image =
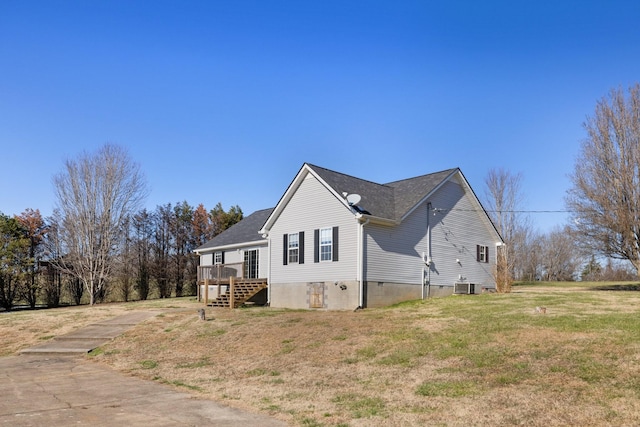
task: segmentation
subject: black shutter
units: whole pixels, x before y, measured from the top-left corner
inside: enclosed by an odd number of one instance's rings
[[[299,256],[298,260],[299,264],[304,264],[304,232],[300,232],[298,233],[299,237]]]
[[[283,236],[283,265],[287,265],[288,263],[288,236],[289,235],[285,234]]]
[[[314,232],[314,263],[318,263],[319,261],[319,244],[320,246],[319,237],[319,229],[315,229]]]
[[[476,259],[479,263],[480,259],[480,245],[476,245]]]
[[[225,253],[223,250],[221,253],[221,263],[224,264],[225,262]]]
[[[338,227],[336,226],[337,227],[333,227],[333,246],[332,250],[333,254],[333,258],[332,261],[338,261]]]
[[[487,246],[485,246],[485,263],[489,263],[489,247]]]

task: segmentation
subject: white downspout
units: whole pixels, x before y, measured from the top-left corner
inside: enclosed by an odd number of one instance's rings
[[[271,298],[271,239],[267,232],[263,234],[263,238],[266,237],[267,239],[267,253],[268,251],[267,258],[268,259],[267,266],[267,305],[270,306]]]
[[[358,249],[358,263],[359,285],[359,308],[364,308],[364,226],[370,222],[368,218],[363,222],[359,222]]]
[[[425,292],[426,274],[424,268],[422,268],[422,278],[421,295],[421,299],[424,300],[425,298]],[[423,259],[425,255],[423,252]]]
[[[426,261],[427,271],[427,276],[426,280],[427,286],[427,290],[426,297],[429,298],[430,296],[430,288],[431,282],[430,284],[431,262],[431,235],[430,218],[432,207],[431,202],[427,202],[427,207],[426,229],[427,235],[427,257]],[[423,300],[424,298],[424,282],[423,284]]]

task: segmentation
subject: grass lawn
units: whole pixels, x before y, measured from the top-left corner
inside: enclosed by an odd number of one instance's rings
[[[207,308],[207,321],[199,321],[196,311],[201,305],[189,299],[167,300],[152,307],[150,303],[111,305],[119,310],[163,308],[164,313],[142,324],[104,346],[89,357],[97,363],[106,363],[125,373],[165,383],[204,398],[276,417],[296,426],[404,426],[437,425],[446,426],[493,425],[561,426],[572,425],[640,425],[640,287],[630,283],[538,283],[515,286],[511,294],[466,295],[406,303],[388,308],[338,312],[284,310],[258,307],[233,310]],[[38,311],[30,316],[45,316],[29,324],[27,312],[0,314],[0,334],[5,337],[17,328],[30,334],[32,341],[58,334],[58,329],[49,330],[44,325],[62,317],[79,326],[87,316],[80,315],[103,307]],[[535,313],[536,306],[545,306],[546,314]],[[70,318],[60,313],[76,311]]]

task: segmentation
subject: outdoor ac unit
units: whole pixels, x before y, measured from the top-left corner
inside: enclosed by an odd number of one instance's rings
[[[471,283],[467,282],[456,282],[454,285],[454,294],[471,294],[475,293],[475,285]]]

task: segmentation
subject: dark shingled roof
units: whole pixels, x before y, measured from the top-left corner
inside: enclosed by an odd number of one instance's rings
[[[340,195],[344,193],[351,194],[358,194],[362,197],[357,206],[374,216],[399,222],[403,217],[458,169],[449,169],[438,172],[384,184],[379,184],[306,163],[310,168],[328,185]],[[275,208],[271,208],[255,212],[196,249],[198,251],[219,247],[263,240],[259,232]]]
[[[264,240],[258,232],[269,216],[272,212],[274,208],[270,208],[257,211],[246,217],[204,244],[196,249],[196,251],[201,251],[212,248],[236,244]]]
[[[448,169],[442,171],[407,179],[384,184],[394,189],[395,199],[395,215],[392,219],[399,220],[442,183],[448,177],[458,169]]]
[[[399,221],[412,209],[457,169],[451,169],[385,184],[378,184],[316,166],[308,164],[321,178],[339,194],[360,194],[361,200],[357,206],[368,211],[372,216]]]
[[[394,218],[394,194],[392,188],[348,175],[333,171],[313,165],[308,164],[318,175],[323,180],[339,194],[347,193],[350,194],[358,194],[362,197],[358,205],[375,216],[385,218]]]

